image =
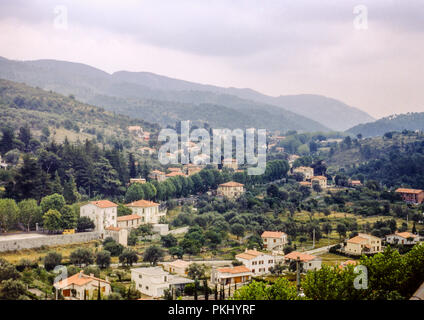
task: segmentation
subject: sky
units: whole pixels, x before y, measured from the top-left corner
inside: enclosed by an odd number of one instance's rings
[[[53,59],[85,63],[110,73],[121,70],[150,72],[184,80],[227,87],[250,88],[272,96],[309,93],[332,97],[365,111],[377,118],[389,115],[410,112],[424,112],[424,0],[294,0],[290,1],[282,0],[123,0],[119,1],[99,0],[25,0],[1,0],[0,5],[0,56],[17,60]]]

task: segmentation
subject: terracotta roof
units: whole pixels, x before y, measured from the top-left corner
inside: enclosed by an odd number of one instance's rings
[[[264,231],[261,236],[263,238],[280,238],[284,235],[287,235],[283,232],[273,231]]]
[[[117,207],[118,205],[108,200],[98,200],[100,201],[95,201],[89,202],[92,204],[100,208],[106,208],[113,207]]]
[[[339,265],[340,270],[341,269],[342,269],[348,265],[357,265],[359,262],[355,260],[348,260],[343,262]]]
[[[361,183],[361,181],[359,180],[352,180],[350,183],[350,184],[355,185],[360,185]]]
[[[303,181],[302,181],[298,183],[302,186],[311,186],[311,182]]]
[[[181,170],[181,168],[173,167],[169,168],[166,170],[173,172],[180,172]]]
[[[229,182],[220,184],[219,186],[222,187],[241,187],[245,186],[243,184],[232,181]]]
[[[185,176],[185,174],[180,171],[173,171],[173,172],[166,174],[166,177],[183,176]]]
[[[313,260],[317,257],[304,253],[294,251],[284,256],[285,259],[297,260],[299,257],[300,261],[305,262],[312,260]]]
[[[346,241],[349,243],[351,243],[360,244],[368,241],[368,239],[358,236],[356,236]]]
[[[152,207],[159,206],[159,204],[151,201],[145,200],[140,200],[124,205],[127,207]]]
[[[233,267],[223,268],[217,269],[218,272],[225,273],[229,273],[234,274],[241,273],[250,272],[252,271],[248,268],[244,266],[235,266],[237,267]]]
[[[256,257],[264,254],[264,253],[254,250],[246,250],[246,251],[240,254],[237,254],[236,257],[241,258],[246,260],[250,260]]]
[[[424,191],[420,189],[413,189],[403,188],[399,188],[395,190],[395,192],[402,193],[419,194]]]
[[[130,220],[141,219],[141,217],[139,215],[133,214],[132,215],[128,215],[117,217],[117,221],[126,221]]]
[[[70,286],[70,285],[83,286],[91,282],[91,281],[95,281],[97,282],[99,281],[104,283],[111,284],[108,281],[88,275],[84,274],[82,270],[80,272],[72,276],[62,280],[56,283],[54,286],[60,289]]]
[[[314,176],[310,179],[313,180],[327,180],[327,177],[323,176]]]
[[[105,230],[115,231],[119,231],[122,229],[120,227],[108,226],[110,227],[106,227]]]
[[[418,235],[413,234],[409,232],[405,232],[397,233],[396,231],[395,235],[399,236],[406,239],[410,237],[413,237],[414,238],[418,236]]]

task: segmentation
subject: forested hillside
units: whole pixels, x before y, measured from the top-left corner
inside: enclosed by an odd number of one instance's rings
[[[44,91],[38,88],[33,88],[23,84],[0,79],[0,110],[1,128],[11,128],[15,130],[25,125],[29,126],[35,136],[44,141],[51,139],[62,142],[67,136],[71,141],[89,139],[96,139],[99,143],[112,144],[116,142],[125,143],[128,148],[136,141],[130,137],[127,128],[131,125],[138,125],[147,131],[157,132],[159,127],[142,120],[132,119],[125,116],[106,111],[102,108],[82,103],[76,100],[73,96],[67,97],[51,92]]]
[[[410,130],[414,131],[417,130],[424,131],[424,112],[419,113],[410,113],[390,116],[377,120],[377,121],[364,124],[360,124],[346,131],[349,133],[356,134],[361,134],[365,137],[381,136],[388,132],[396,131],[400,132],[404,130]]]

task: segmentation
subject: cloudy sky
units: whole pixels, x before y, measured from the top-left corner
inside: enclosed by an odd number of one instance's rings
[[[376,117],[412,111],[424,111],[424,0],[295,0],[291,1],[279,0],[124,0],[118,1],[96,0],[53,1],[1,0],[0,5],[0,56],[19,60],[54,59],[85,63],[111,73],[118,70],[147,71],[181,79],[221,86],[248,87],[273,96],[306,93],[320,94],[339,99]]]

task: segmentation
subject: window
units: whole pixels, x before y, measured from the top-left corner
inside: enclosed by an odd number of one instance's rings
[[[145,287],[147,291],[148,289],[149,291],[149,287],[148,286]]]
[[[142,275],[140,273],[139,278],[142,279]]]

